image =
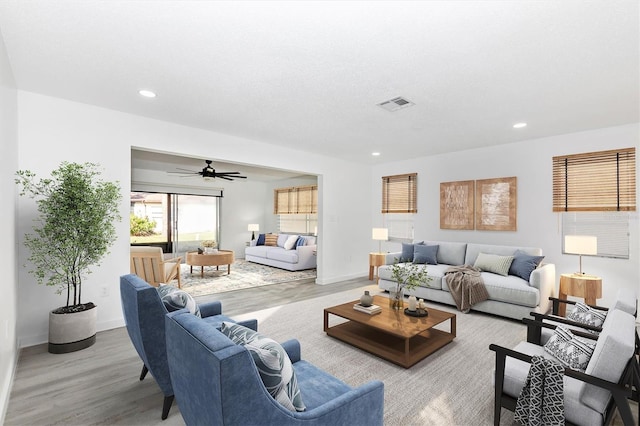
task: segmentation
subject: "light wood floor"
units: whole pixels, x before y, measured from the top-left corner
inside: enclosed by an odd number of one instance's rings
[[[88,349],[64,355],[48,354],[46,344],[26,348],[21,351],[4,425],[160,425],[164,426],[185,425],[175,402],[166,421],[160,419],[163,395],[153,379],[149,375],[142,383],[138,379],[142,364],[123,327],[99,333],[96,344]],[[272,285],[203,297],[198,300],[203,302],[209,299],[222,300],[224,314],[232,316],[334,293],[344,290],[368,286],[373,283],[364,278],[324,286],[316,285],[311,281]],[[613,425],[622,425],[621,420],[615,419]],[[636,404],[632,408],[635,417],[638,411]]]
[[[164,426],[185,425],[175,402],[166,421],[160,419],[163,395],[150,374],[142,383],[138,379],[142,365],[124,327],[98,333],[96,345],[81,351],[62,355],[48,354],[46,344],[26,348],[21,351],[4,425],[160,425]],[[217,294],[199,298],[200,303],[209,299],[222,301],[224,313],[231,316],[334,293],[349,289],[370,285],[373,283],[364,278],[327,285],[317,285],[311,280],[301,282],[278,284]]]

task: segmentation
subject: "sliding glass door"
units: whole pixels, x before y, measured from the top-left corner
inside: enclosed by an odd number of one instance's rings
[[[196,251],[204,240],[215,240],[219,245],[219,197],[192,195],[172,194],[173,222],[172,220],[173,250],[175,254],[184,257],[187,251]]]

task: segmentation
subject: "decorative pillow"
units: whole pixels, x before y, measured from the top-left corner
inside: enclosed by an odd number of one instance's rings
[[[277,246],[280,247],[284,248],[285,243],[289,237],[289,235],[287,234],[279,234],[278,237],[277,242]]]
[[[425,264],[437,265],[437,254],[439,246],[437,245],[423,245],[416,244],[414,247],[414,256],[413,263],[420,264]]]
[[[290,236],[289,236],[284,244],[284,247],[286,250],[290,250],[294,248],[296,243],[298,239],[298,236],[296,235],[292,235]]]
[[[509,269],[509,275],[517,276],[527,281],[528,282],[530,278],[531,273],[538,267],[544,258],[544,256],[536,256],[530,255],[520,250],[516,250],[514,257]]]
[[[510,266],[514,258],[513,256],[503,256],[491,254],[486,254],[481,252],[479,253],[475,262],[474,266],[482,271],[495,273],[503,276],[507,276],[509,271]]]
[[[399,261],[399,263],[409,262],[413,262],[414,258],[414,244],[402,243],[402,252]]]
[[[185,308],[189,310],[189,312],[199,317],[201,317],[199,306],[191,295],[183,290],[177,288],[166,284],[161,284],[156,289],[166,309],[170,312]]]
[[[554,356],[564,365],[578,371],[584,372],[594,351],[597,342],[593,341],[573,335],[569,329],[559,326],[554,331],[554,333],[544,346],[544,350]]]
[[[265,234],[259,234],[256,244],[256,246],[261,246],[265,245]]]
[[[306,238],[301,236],[297,239],[295,246],[297,247],[302,246],[304,246],[306,243]]]
[[[275,246],[277,245],[278,235],[279,234],[266,234],[265,237],[265,246]]]
[[[584,324],[596,327],[601,327],[605,320],[607,311],[598,310],[591,307],[581,302],[577,302],[571,312],[567,315],[567,319],[568,319]]]
[[[292,411],[305,411],[306,408],[302,400],[295,373],[291,362],[285,350],[277,342],[241,325],[224,321],[220,331],[235,343],[243,346],[250,352],[265,386],[270,395],[278,402],[286,408]]]

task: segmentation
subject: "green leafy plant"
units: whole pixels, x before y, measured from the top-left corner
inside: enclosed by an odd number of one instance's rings
[[[433,278],[427,275],[427,269],[426,265],[421,265],[410,262],[404,263],[400,263],[399,259],[395,257],[394,263],[391,267],[392,273],[392,279],[396,282],[395,299],[391,301],[394,308],[400,309],[403,305],[401,298],[402,292],[405,288],[410,291],[421,284],[428,284]]]
[[[149,236],[155,234],[156,221],[144,217],[140,217],[132,213],[130,215],[130,236]]]
[[[64,162],[46,179],[36,179],[36,175],[27,169],[16,172],[15,183],[21,187],[20,196],[28,195],[36,199],[38,214],[32,233],[25,234],[25,245],[30,251],[29,261],[33,267],[30,273],[34,274],[38,283],[58,287],[59,295],[66,290],[66,306],[53,311],[59,313],[82,311],[94,307],[92,303],[82,304],[82,279],[91,272],[91,266],[97,266],[117,237],[114,222],[122,220],[118,210],[121,197],[119,183],[102,181],[96,163],[87,163],[83,164]]]

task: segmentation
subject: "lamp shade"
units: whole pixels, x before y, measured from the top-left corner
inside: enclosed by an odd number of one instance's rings
[[[565,253],[569,254],[590,255],[597,255],[597,237],[593,236],[573,235],[565,235],[564,248]]]
[[[373,228],[372,231],[372,239],[375,240],[385,241],[388,240],[388,229],[386,228]]]
[[[259,224],[248,224],[248,231],[259,231]]]

